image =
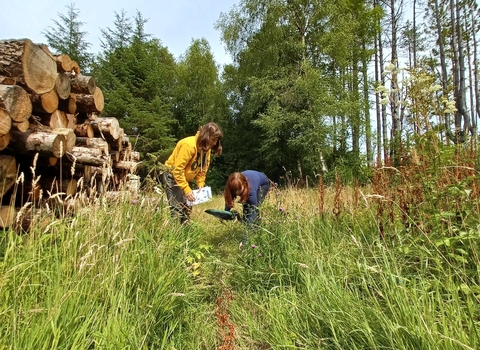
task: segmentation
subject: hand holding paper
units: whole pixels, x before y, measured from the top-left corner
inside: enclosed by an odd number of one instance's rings
[[[206,186],[199,189],[195,190],[192,191],[195,198],[193,202],[187,199],[187,205],[191,206],[211,201],[212,197],[211,187]]]

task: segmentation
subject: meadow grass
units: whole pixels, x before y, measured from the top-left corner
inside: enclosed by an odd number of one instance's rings
[[[358,199],[358,189],[344,188],[341,194],[333,187],[322,190],[286,188],[271,191],[261,209],[262,219],[257,227],[248,231],[241,222],[222,222],[203,212],[208,208],[223,209],[223,199],[216,195],[212,202],[194,206],[191,225],[183,227],[171,218],[162,198],[151,199],[156,194],[144,193],[134,200],[128,195],[111,202],[100,199],[83,208],[74,216],[51,220],[50,224],[22,236],[8,230],[2,233],[0,243],[0,348],[9,349],[372,349],[479,349],[479,330],[478,227],[463,231],[463,248],[458,241],[448,243],[422,235],[409,234],[399,225],[382,226],[387,239],[379,234],[380,220],[370,188],[362,188]],[[239,243],[245,235],[248,243],[240,251]],[[459,249],[468,249],[472,254],[465,255]]]

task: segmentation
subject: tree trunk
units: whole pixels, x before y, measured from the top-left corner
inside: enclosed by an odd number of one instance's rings
[[[15,78],[17,83],[21,85],[29,91],[38,94],[43,94],[52,90],[55,86],[55,81],[57,77],[57,67],[54,58],[45,50],[39,45],[34,44],[31,40],[27,39],[21,40],[6,40],[0,41],[0,56],[2,63],[0,66],[0,75]]]
[[[0,103],[3,103],[4,107],[9,113],[12,120],[17,122],[21,122],[28,119],[31,115],[32,111],[32,105],[29,94],[21,87],[17,85],[0,85]]]

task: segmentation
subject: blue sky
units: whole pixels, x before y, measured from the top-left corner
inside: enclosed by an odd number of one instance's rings
[[[231,59],[225,52],[224,46],[220,41],[220,33],[214,29],[214,25],[222,12],[227,13],[241,0],[95,0],[79,0],[75,1],[53,0],[7,0],[2,3],[0,14],[0,40],[28,38],[37,43],[46,43],[46,38],[42,33],[54,25],[53,20],[59,20],[59,13],[67,15],[69,5],[73,4],[79,11],[79,20],[85,23],[81,29],[89,33],[86,40],[92,44],[89,51],[95,53],[100,51],[101,29],[114,28],[115,12],[120,14],[123,9],[128,17],[134,17],[138,9],[148,21],[145,26],[146,32],[159,39],[176,58],[185,52],[193,39],[206,38],[210,44],[217,63],[222,64],[231,63]]]

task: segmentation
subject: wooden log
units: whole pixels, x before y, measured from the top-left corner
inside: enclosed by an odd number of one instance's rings
[[[60,54],[62,55],[55,55],[54,57],[56,64],[58,72],[71,72],[73,68],[73,62],[69,55],[65,54]]]
[[[94,136],[94,131],[92,125],[91,126],[89,122],[81,124],[76,124],[73,130],[74,130],[75,135],[78,137],[86,137],[93,138]]]
[[[23,132],[27,131],[30,126],[30,121],[28,120],[24,120],[26,121],[18,122],[13,122],[12,124],[12,128],[21,132]]]
[[[57,110],[59,105],[59,101],[58,96],[55,90],[52,90],[42,95],[32,94],[30,95],[31,99],[33,112],[38,113],[52,113]]]
[[[39,45],[34,44],[30,39],[21,39],[19,40],[4,40],[0,41],[0,55],[2,58],[2,63],[0,66],[0,75],[15,78],[17,83],[29,91],[38,94],[43,94],[50,91],[54,88],[57,75],[57,67],[54,58],[49,54]]]
[[[102,151],[102,155],[109,155],[110,150],[109,149],[109,145],[107,141],[101,138],[97,138],[93,137],[88,139],[88,146],[92,148],[96,148]]]
[[[18,212],[13,206],[0,206],[0,228],[6,229],[12,227],[15,222],[16,217]]]
[[[47,131],[38,131],[29,129],[24,133],[15,130],[11,130],[12,138],[8,147],[20,154],[33,154],[38,152],[40,156],[54,157],[59,158],[64,155],[65,151],[66,139],[64,135],[59,134]]]
[[[67,128],[68,126],[68,119],[65,112],[61,111],[57,109],[53,113],[49,114],[40,114],[41,123],[46,126],[48,126],[52,128]]]
[[[72,60],[72,68],[71,72],[74,74],[78,75],[81,74],[81,70],[78,63],[77,62]]]
[[[66,113],[67,119],[68,119],[68,123],[67,127],[73,130],[75,127],[77,123],[77,119],[75,115],[73,114]]]
[[[64,148],[64,152],[70,152],[75,145],[76,143],[76,135],[74,134],[74,130],[69,128],[52,128],[47,126],[39,125],[35,125],[37,126],[32,126],[31,125],[30,130],[35,131],[40,131],[59,134],[64,136],[66,141],[64,145],[63,146]]]
[[[12,129],[7,133],[5,134],[0,136],[0,151],[3,150],[8,146],[11,139],[11,135]]]
[[[114,165],[115,163],[116,162],[120,161],[120,152],[118,151],[111,151],[110,154],[110,156],[113,162]]]
[[[72,75],[70,82],[71,86],[71,90],[73,93],[77,93],[90,95],[94,95],[97,86],[94,78],[90,76],[85,76],[81,74],[73,76]]]
[[[109,163],[109,159],[102,155],[101,150],[94,148],[75,146],[72,151],[67,154],[68,159],[72,162],[88,165],[99,166],[103,166]]]
[[[71,82],[70,78],[67,74],[63,72],[59,72],[58,74],[57,72],[57,77],[55,83],[55,87],[54,89],[58,96],[58,98],[64,100],[69,98],[71,91]]]
[[[49,177],[40,179],[39,184],[40,187],[46,194],[47,190],[50,194],[63,193],[68,196],[71,196],[75,194],[77,186],[77,180],[72,178],[70,179],[67,178],[60,180],[55,176],[51,176]]]
[[[113,142],[119,138],[120,128],[118,120],[116,118],[108,117],[102,118],[104,117],[99,117],[94,121],[90,121],[92,126],[96,137],[100,137],[105,139],[109,142]]]
[[[17,85],[0,85],[0,102],[9,113],[12,120],[17,122],[21,122],[28,119],[32,112],[32,105],[29,94],[21,87]]]
[[[0,198],[2,198],[5,193],[11,188],[12,188],[15,183],[16,179],[17,168],[16,159],[14,156],[8,155],[0,155]]]
[[[73,129],[67,128],[55,128],[51,130],[54,133],[59,134],[64,136],[66,140],[65,148],[65,152],[69,152],[72,150],[76,143],[76,136]]]
[[[93,113],[91,112],[99,113],[103,111],[104,107],[104,98],[102,90],[98,86],[93,94],[82,94],[78,93],[76,94],[77,102],[77,111],[80,112]]]
[[[115,169],[118,169],[127,170],[132,173],[135,173],[137,168],[139,164],[139,162],[127,161],[116,161],[118,162],[114,162],[112,167]]]
[[[0,136],[7,134],[10,130],[12,126],[12,120],[8,111],[0,106]]]
[[[16,79],[11,77],[8,77],[0,75],[0,84],[7,85],[16,85]]]
[[[60,99],[59,101],[59,105],[58,109],[68,114],[70,114],[74,115],[76,112],[77,107],[76,104],[76,95],[72,93],[65,99]]]

